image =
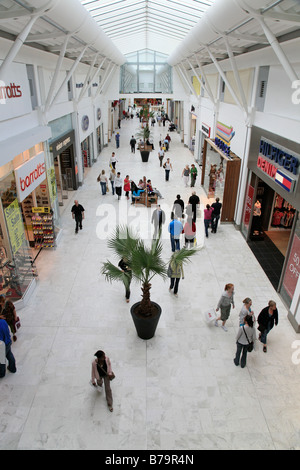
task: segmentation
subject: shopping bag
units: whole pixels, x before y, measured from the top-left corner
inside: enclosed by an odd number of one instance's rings
[[[204,313],[204,316],[207,323],[209,323],[215,321],[217,319],[217,315],[214,308],[212,308],[210,309]]]

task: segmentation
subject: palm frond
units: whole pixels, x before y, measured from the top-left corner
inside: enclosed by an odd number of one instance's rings
[[[104,263],[101,270],[101,275],[102,273],[105,277],[106,281],[112,282],[114,281],[118,281],[122,282],[125,286],[125,287],[129,286],[130,282],[129,283],[130,278],[127,274],[123,272],[120,268],[112,264],[112,263],[108,261]]]
[[[173,261],[177,264],[182,264],[180,265],[186,264],[186,263],[191,261],[191,257],[201,250],[203,248],[201,247],[196,247],[188,249],[188,248],[183,247],[181,250],[177,250],[172,254],[171,259]]]

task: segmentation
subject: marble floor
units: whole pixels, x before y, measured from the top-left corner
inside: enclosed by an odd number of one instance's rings
[[[39,276],[37,286],[25,308],[19,312],[22,324],[17,341],[12,347],[17,363],[17,374],[8,373],[0,382],[0,449],[21,450],[177,450],[300,449],[300,407],[299,403],[300,369],[295,343],[299,338],[287,319],[287,311],[241,234],[230,224],[221,224],[218,233],[204,237],[203,216],[197,222],[197,242],[202,248],[185,270],[185,279],[180,282],[178,299],[168,292],[168,283],[158,278],[153,279],[152,300],[159,302],[163,312],[154,338],[147,341],[138,338],[125,299],[123,285],[107,283],[100,273],[102,262],[113,257],[107,247],[106,237],[117,223],[129,223],[146,238],[151,238],[150,208],[132,206],[124,199],[118,202],[110,193],[102,197],[96,178],[102,168],[108,171],[108,163],[112,150],[116,151],[118,160],[117,169],[135,180],[146,175],[165,197],[160,203],[168,215],[163,234],[164,254],[166,261],[171,253],[167,229],[171,205],[179,192],[186,202],[192,189],[185,188],[181,176],[184,165],[193,163],[193,155],[183,145],[178,134],[171,133],[172,142],[168,154],[173,165],[170,181],[166,182],[157,155],[159,136],[164,136],[168,128],[152,127],[155,146],[148,163],[142,163],[139,153],[130,153],[129,140],[140,124],[136,118],[121,123],[121,147],[116,150],[113,141],[103,151],[94,166],[86,171],[83,186],[73,193],[62,209],[62,236],[56,250],[42,251],[37,261]],[[233,364],[239,311],[246,296],[252,298],[254,311],[258,314],[271,298],[276,300],[279,311],[279,325],[273,329],[268,338],[268,353],[263,353],[260,342],[256,351],[248,355],[247,367],[243,370]],[[110,358],[116,378],[112,383],[114,411],[110,414],[103,394],[89,386],[91,363],[98,348],[104,350]],[[205,323],[204,312],[217,304],[226,282],[234,282],[236,308],[231,312],[227,332]],[[76,197],[84,207],[86,216],[82,230],[76,236],[70,210]],[[132,285],[131,304],[140,299],[140,285]],[[196,187],[203,208],[207,201],[198,179]]]

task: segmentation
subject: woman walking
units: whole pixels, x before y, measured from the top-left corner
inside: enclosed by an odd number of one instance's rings
[[[245,324],[239,328],[236,339],[237,348],[236,353],[234,360],[234,363],[237,367],[240,363],[243,369],[246,365],[247,357],[247,353],[249,349],[249,344],[253,343],[256,339],[256,334],[255,330],[253,326],[253,319],[251,315],[247,315],[244,320]],[[240,357],[242,354],[241,360],[240,362]]]
[[[99,179],[102,192],[102,195],[106,195],[107,189],[107,178],[105,174],[105,170],[102,170],[102,171],[99,177],[101,179]]]
[[[5,302],[4,307],[1,313],[0,318],[6,320],[7,323],[13,335],[13,341],[17,341],[16,331],[17,333],[17,324],[20,320],[18,316],[17,315],[14,304],[9,300]]]
[[[184,180],[185,186],[186,187],[188,186],[189,180],[190,170],[189,165],[186,165],[184,169],[183,168],[182,176]]]
[[[115,186],[116,172],[114,168],[112,168],[110,172],[109,181],[110,179],[112,191],[112,195],[116,194],[115,193]]]
[[[171,258],[170,263],[168,269],[168,275],[170,278],[170,285],[169,289],[170,293],[174,288],[173,294],[174,292],[175,297],[178,297],[178,291],[179,283],[181,278],[184,279],[184,275],[182,261],[179,261],[175,258],[177,258],[176,254],[173,254]]]
[[[263,345],[263,351],[267,353],[267,345],[266,347],[267,340],[267,336],[273,327],[275,322],[276,327],[278,324],[278,312],[275,301],[270,300],[267,307],[264,308],[260,313],[257,320],[259,325],[258,329],[260,332],[259,338]]]
[[[124,180],[124,187],[125,195],[127,199],[128,201],[129,199],[129,193],[131,189],[131,185],[129,177],[129,175],[126,175],[125,179]]]
[[[217,311],[221,310],[221,315],[216,319],[215,324],[218,328],[218,321],[221,320],[222,322],[222,326],[223,330],[227,332],[228,330],[225,325],[230,315],[231,307],[235,308],[234,299],[234,285],[231,283],[229,283],[225,285],[224,290],[218,303],[216,310]]]
[[[190,244],[190,247],[193,247],[195,243],[196,231],[196,225],[193,221],[191,216],[187,220],[187,221],[184,226],[183,231],[185,239],[185,247],[188,248]]]
[[[172,167],[172,163],[171,165],[170,160],[168,157],[167,160],[164,164],[163,167],[165,170],[165,181],[169,181],[169,178],[170,170],[174,169]]]
[[[205,234],[207,238],[208,236],[208,229],[211,222],[212,215],[213,209],[208,203],[206,206],[206,209],[204,209],[204,216]]]
[[[249,298],[245,298],[243,301],[243,306],[239,314],[239,326],[242,326],[244,323],[244,319],[246,315],[249,315],[253,317],[253,323],[255,323],[256,319],[255,320],[254,312],[251,307],[252,305],[252,300]]]
[[[102,387],[104,380],[105,391],[107,403],[110,411],[113,412],[113,402],[112,393],[110,385],[110,381],[114,375],[112,371],[111,363],[109,357],[105,355],[103,351],[99,350],[93,355],[97,358],[92,362],[91,385],[97,388],[97,386]]]

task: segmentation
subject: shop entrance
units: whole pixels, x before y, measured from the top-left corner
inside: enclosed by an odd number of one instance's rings
[[[277,290],[279,283],[284,262],[287,252],[294,219],[296,211],[294,207],[258,177],[258,182],[250,232],[250,236],[249,245],[268,277],[274,288]]]

